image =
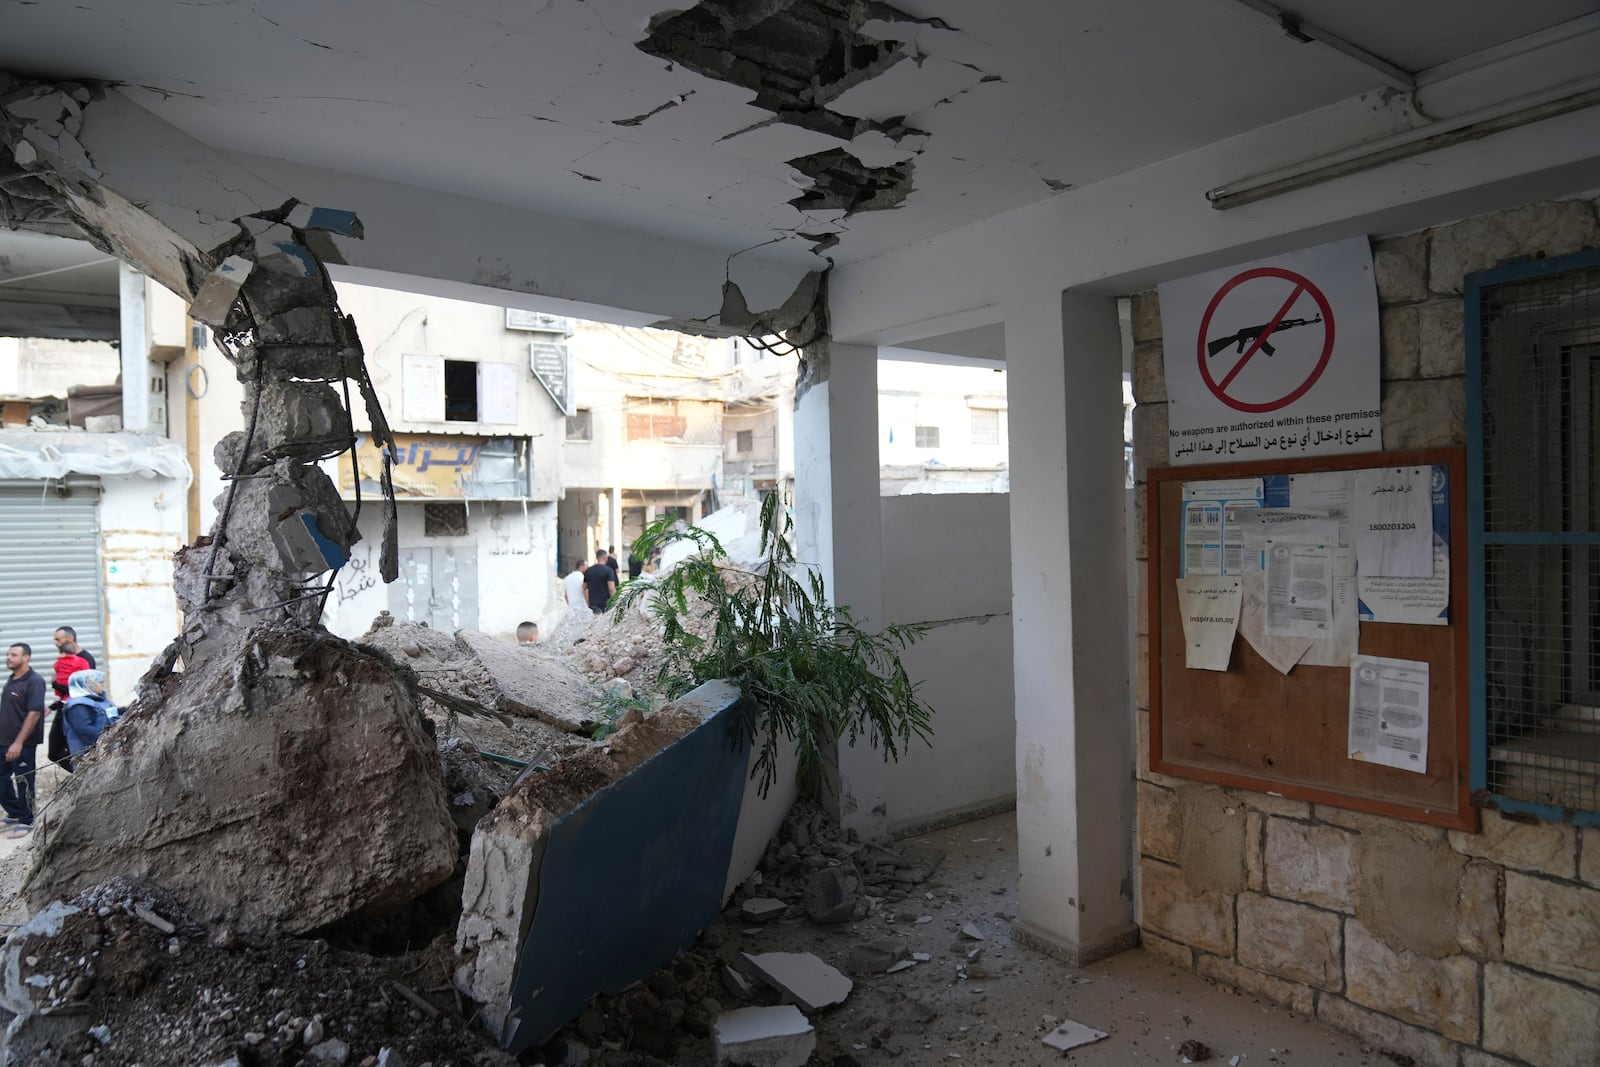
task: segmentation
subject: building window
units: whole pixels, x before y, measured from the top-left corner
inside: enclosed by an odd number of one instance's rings
[[[976,446],[996,446],[1000,444],[1000,414],[997,409],[973,408],[970,411],[971,419],[971,443]]]
[[[722,447],[721,404],[707,401],[628,397],[625,404],[627,441],[657,441],[665,443]]]
[[[476,362],[451,360],[446,359],[444,363],[444,421],[478,422],[478,385],[477,366]]]
[[[424,535],[428,537],[446,537],[465,536],[468,532],[468,514],[466,504],[461,502],[435,502],[424,504]]]
[[[1490,806],[1559,821],[1600,822],[1600,475],[1600,251],[1511,265],[1470,276],[1465,286],[1469,401],[1475,416],[1469,427],[1469,464],[1475,507],[1470,525],[1472,573],[1482,584],[1472,606],[1474,735],[1485,748],[1474,762],[1473,791]]]
[[[578,409],[575,414],[566,418],[566,441],[591,441],[593,437],[593,412],[589,409]]]
[[[915,429],[915,448],[938,448],[940,443],[940,428],[936,426],[927,426],[917,425]]]
[[[739,430],[736,434],[736,451],[740,453],[748,453],[753,451],[753,430]]]

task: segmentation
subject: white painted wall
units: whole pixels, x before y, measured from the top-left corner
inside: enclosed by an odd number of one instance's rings
[[[999,467],[1008,462],[1006,380],[1003,368],[986,368],[881,360],[879,370],[879,403],[880,463],[884,465],[924,464],[932,462],[951,467]],[[973,440],[973,411],[997,414],[998,436],[994,444],[981,444]],[[916,426],[930,426],[939,428],[939,445],[931,448],[916,444]]]
[[[898,496],[882,499],[882,539],[884,622],[928,626],[925,637],[903,654],[902,660],[934,711],[932,747],[918,742],[884,774],[890,830],[1013,799],[1016,795],[1009,496],[1004,494]]]
[[[172,556],[184,542],[186,485],[174,479],[128,475],[103,478],[100,504],[101,556],[105,605],[106,665],[112,700],[123,705],[133,698],[135,685],[154,659],[179,632],[178,608],[172,589]]]
[[[589,411],[594,429],[590,441],[568,441],[562,453],[561,484],[603,489],[676,490],[692,491],[711,488],[722,470],[722,439],[720,429],[703,445],[647,440],[627,440],[628,397],[658,397],[711,405],[697,410],[690,418],[715,420],[720,426],[721,408],[732,363],[732,342],[594,322],[580,322],[572,339],[577,408]]]
[[[538,622],[542,634],[549,634],[565,609],[557,593],[555,545],[556,504],[530,502],[525,508],[517,501],[469,501],[468,534],[463,537],[429,537],[424,534],[423,504],[408,501],[399,504],[399,542],[402,549],[411,547],[475,549],[477,561],[478,630],[514,639],[515,627],[524,620]],[[323,625],[341,637],[354,638],[365,632],[378,612],[389,609],[390,586],[382,584],[378,569],[382,522],[378,508],[365,510],[358,525],[363,538],[353,549],[351,561],[340,573],[323,615]]]
[[[412,433],[530,437],[532,441],[532,500],[555,500],[559,494],[561,449],[566,417],[531,372],[529,346],[532,341],[566,340],[561,336],[505,328],[505,307],[339,282],[335,284],[342,309],[355,317],[364,346],[370,375],[392,429],[397,433]],[[514,424],[407,420],[403,396],[401,360],[406,355],[434,356],[454,361],[506,363],[516,367],[518,421]],[[358,401],[354,404],[357,429],[368,429],[364,406]]]

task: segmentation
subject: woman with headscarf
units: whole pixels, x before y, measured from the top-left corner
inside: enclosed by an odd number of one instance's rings
[[[67,740],[71,755],[77,757],[94,744],[104,730],[118,715],[117,707],[105,696],[106,674],[101,670],[87,669],[74,672],[68,679],[69,698],[62,712]]]

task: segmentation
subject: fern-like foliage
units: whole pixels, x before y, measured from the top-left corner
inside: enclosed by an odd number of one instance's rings
[[[763,797],[776,779],[781,739],[796,743],[801,783],[814,787],[820,780],[826,747],[839,739],[882,747],[886,761],[898,759],[914,740],[930,738],[932,709],[920,698],[898,655],[923,634],[917,626],[893,625],[872,633],[856,624],[848,607],[829,605],[821,575],[797,563],[789,540],[793,523],[773,492],[764,496],[760,516],[760,562],[751,572],[732,567],[720,542],[708,530],[680,524],[670,516],[652,522],[634,543],[633,554],[640,559],[674,541],[692,540],[696,552],[666,573],[632,580],[619,587],[612,615],[617,621],[642,600],[661,625],[667,654],[655,683],[671,699],[710,679],[731,679],[746,697],[736,740],[755,743],[759,755],[753,770]]]

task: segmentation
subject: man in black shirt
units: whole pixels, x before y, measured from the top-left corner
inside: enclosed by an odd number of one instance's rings
[[[603,614],[616,588],[617,580],[616,573],[608,563],[608,553],[604,550],[599,550],[596,555],[597,566],[590,566],[584,574],[587,601],[592,612],[597,615]]]
[[[11,675],[0,694],[0,746],[4,746],[4,760],[0,764],[0,805],[4,810],[6,823],[13,828],[6,836],[24,837],[34,818],[34,775],[37,745],[43,740],[42,719],[44,714],[45,686],[43,678],[31,669],[31,647],[24,643],[10,645],[6,655],[6,663]]]

